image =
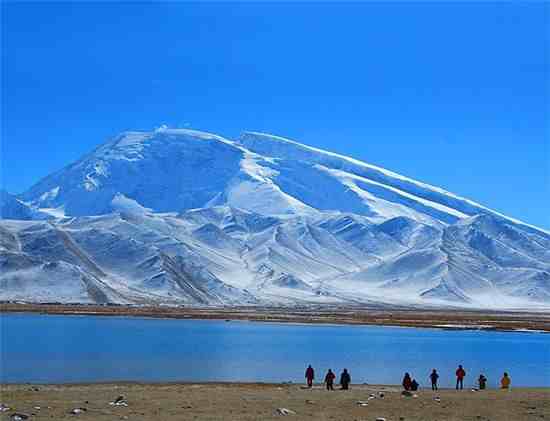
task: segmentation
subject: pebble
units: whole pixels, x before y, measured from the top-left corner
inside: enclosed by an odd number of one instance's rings
[[[13,421],[20,421],[27,420],[29,417],[29,415],[21,413],[15,413],[11,415],[10,419]]]
[[[79,408],[75,408],[69,412],[72,413],[70,414],[77,415],[87,411],[87,409],[85,408],[77,407]]]
[[[109,403],[110,405],[117,406],[123,406],[127,407],[128,405],[128,404],[124,398],[122,395],[118,397],[114,401]]]
[[[296,415],[296,412],[286,408],[278,408],[277,411],[278,414],[281,415],[285,416],[292,415]]]

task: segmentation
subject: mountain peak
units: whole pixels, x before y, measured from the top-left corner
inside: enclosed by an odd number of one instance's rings
[[[244,132],[237,141],[199,130],[160,127],[151,131],[125,131],[63,169],[43,179],[21,196],[0,193],[2,218],[29,219],[49,218],[48,222],[0,221],[0,284],[0,299],[50,299],[54,295],[63,300],[84,302],[229,304],[370,303],[429,305],[445,306],[452,302],[467,306],[510,308],[535,304],[547,308],[550,295],[550,236],[543,231],[508,218],[474,202],[434,187],[352,158],[307,146],[283,137],[257,132]]]
[[[428,224],[438,221],[446,225],[477,214],[489,214],[503,216],[479,204],[446,191],[355,159],[302,144],[281,136],[255,131],[244,131],[236,141],[211,133],[192,129],[170,128],[164,125],[152,131],[124,131],[75,163],[41,181],[22,195],[23,200],[36,208],[64,209],[66,215],[87,215],[113,212],[113,199],[119,194],[154,212],[180,212],[188,209],[216,205],[227,205],[262,213],[290,214],[311,213],[316,211],[342,211],[370,217],[376,223],[396,217],[406,217]]]

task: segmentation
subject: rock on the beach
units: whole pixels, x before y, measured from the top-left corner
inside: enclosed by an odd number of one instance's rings
[[[110,405],[117,406],[123,406],[127,407],[128,405],[128,404],[125,399],[123,395],[119,396],[113,401],[109,403]]]
[[[286,408],[278,408],[277,411],[278,414],[281,415],[285,416],[292,415],[296,415],[296,412]]]
[[[10,410],[11,409],[10,407],[3,404],[0,404],[0,412],[6,412]]]
[[[70,411],[71,414],[76,415],[80,414],[87,411],[87,409],[82,407],[77,407],[79,408],[75,408]]]
[[[15,413],[10,416],[11,421],[21,421],[29,419],[29,415],[22,413]]]
[[[386,418],[381,417],[379,417],[375,419],[377,420],[375,421],[386,421]]]

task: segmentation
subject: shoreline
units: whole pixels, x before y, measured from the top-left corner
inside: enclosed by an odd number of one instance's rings
[[[32,388],[78,388],[111,387],[113,388],[122,387],[233,387],[237,388],[242,387],[273,388],[297,388],[303,390],[308,390],[305,382],[296,382],[290,381],[276,382],[268,381],[264,382],[260,381],[225,381],[221,380],[203,381],[181,380],[183,381],[160,381],[149,380],[145,381],[135,380],[99,380],[97,381],[87,381],[55,382],[51,383],[37,382],[4,382],[0,381],[0,387],[9,389]],[[399,384],[350,383],[350,389],[363,390],[373,390],[401,392],[404,388]],[[420,385],[418,392],[431,393],[437,394],[439,392],[454,392],[461,393],[474,391],[472,387],[465,386],[463,391],[457,391],[454,386],[439,386],[437,391],[432,391],[428,385]],[[508,391],[517,390],[542,390],[550,393],[550,385],[532,385],[530,386],[512,386]],[[474,389],[477,392],[494,391],[509,392],[498,387],[487,386],[485,390]],[[311,390],[324,390],[324,384],[319,381],[315,381]],[[335,381],[335,391],[341,391],[339,384]]]
[[[39,304],[0,303],[0,314],[15,313],[33,313],[54,315],[107,316],[117,316],[174,319],[242,321],[328,325],[387,326],[442,329],[447,330],[473,330],[519,332],[531,332],[550,333],[550,314],[541,312],[505,312],[473,310],[410,309],[400,308],[390,309],[359,307],[353,308],[243,307],[224,308],[129,306],[119,305]]]

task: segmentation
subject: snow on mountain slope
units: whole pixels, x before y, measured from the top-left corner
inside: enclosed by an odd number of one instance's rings
[[[227,207],[214,207],[187,211],[181,214],[119,213],[90,217],[67,218],[54,221],[0,221],[0,299],[16,299],[90,302],[220,304],[372,303],[430,305],[454,305],[474,307],[513,308],[548,305],[550,294],[550,264],[541,260],[540,248],[506,246],[500,231],[494,229],[502,220],[480,221],[478,216],[443,228],[428,227],[410,220],[391,220],[375,225],[362,216],[321,213],[313,217],[296,216],[272,217]],[[506,249],[495,256],[492,245],[472,243],[470,238],[483,234]],[[505,222],[510,232],[522,233],[522,227]],[[550,240],[545,236],[533,240],[538,245]],[[434,235],[428,242],[426,231]]]
[[[466,215],[470,216],[487,213],[499,216],[534,229],[540,232],[540,228],[534,227],[498,213],[470,200],[460,197],[442,189],[416,181],[385,169],[368,164],[352,158],[318,149],[278,136],[255,132],[244,132],[237,142],[249,150],[263,155],[281,159],[288,159],[318,164],[323,167],[342,172],[365,179],[367,183],[381,186],[398,195],[404,194],[405,197],[419,201],[427,206],[448,214],[444,219],[448,221],[454,221]]]
[[[4,190],[0,190],[0,218],[5,219],[24,220],[43,219],[47,219],[51,216],[43,212],[37,210],[25,203],[14,195],[11,194]]]
[[[464,198],[368,164],[271,135],[248,132],[235,142],[213,134],[190,130],[162,128],[151,132],[126,132],[116,136],[76,162],[42,180],[19,197],[2,193],[3,218],[0,222],[0,300],[218,305],[250,305],[328,303],[372,303],[427,306],[457,306],[481,308],[550,308],[550,233],[508,218]]]
[[[243,152],[237,148],[213,136],[191,132],[162,132],[126,132],[114,138],[77,162],[44,179],[24,194],[23,198],[42,208],[64,208],[65,214],[78,216],[103,214],[113,211],[113,200],[120,194],[144,207],[160,212],[175,211],[203,206],[225,189],[227,184],[239,171]]]

